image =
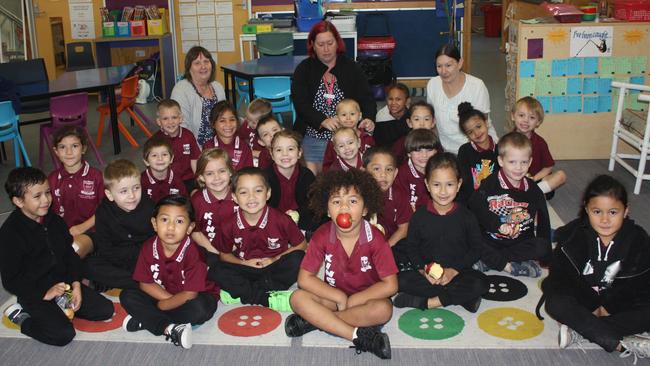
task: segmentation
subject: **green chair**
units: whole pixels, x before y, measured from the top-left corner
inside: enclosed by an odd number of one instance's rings
[[[264,33],[260,33],[256,34],[256,44],[260,57],[271,56],[279,56],[284,55],[291,56],[294,50],[293,35],[291,32],[268,32]]]

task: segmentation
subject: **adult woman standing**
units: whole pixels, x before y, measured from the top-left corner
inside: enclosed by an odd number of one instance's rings
[[[334,25],[329,22],[324,21],[318,23],[311,29],[307,40],[308,58],[299,64],[294,73],[291,88],[292,96],[297,115],[295,129],[304,135],[303,148],[307,167],[317,175],[321,170],[323,157],[327,143],[331,137],[332,131],[340,126],[335,116],[337,104],[344,98],[350,98],[356,100],[360,105],[364,120],[360,123],[360,127],[371,131],[375,128],[372,120],[376,113],[376,104],[372,97],[371,91],[366,78],[356,63],[345,56],[345,45]]]
[[[226,98],[224,89],[220,83],[215,81],[216,65],[210,53],[204,47],[194,46],[187,52],[185,59],[185,66],[184,79],[177,82],[172,91],[171,98],[177,101],[181,106],[183,121],[183,126],[193,132],[200,146],[213,137],[214,133],[209,120],[210,111],[217,102]]]
[[[427,100],[434,108],[437,128],[442,146],[446,151],[457,153],[460,146],[468,141],[466,136],[459,127],[458,105],[463,102],[469,102],[477,109],[488,115],[489,134],[497,141],[497,135],[489,119],[490,103],[488,90],[482,80],[462,71],[463,60],[457,47],[451,44],[445,44],[437,52],[435,56],[436,68],[438,75],[429,81],[427,87]]]

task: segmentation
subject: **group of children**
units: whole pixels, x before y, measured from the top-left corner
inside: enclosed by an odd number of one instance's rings
[[[83,133],[73,127],[62,128],[54,135],[54,150],[62,165],[47,177],[36,168],[17,168],[11,172],[4,186],[16,208],[0,229],[0,270],[4,287],[19,299],[4,312],[27,335],[47,344],[66,345],[74,336],[74,329],[61,309],[71,308],[75,316],[90,320],[105,320],[113,315],[112,303],[98,293],[109,288],[121,288],[120,301],[128,314],[122,326],[128,331],[147,330],[187,349],[192,346],[192,327],[211,319],[219,302],[261,305],[293,313],[285,321],[286,335],[297,338],[316,328],[350,340],[358,351],[369,351],[382,358],[391,358],[390,340],[381,327],[391,319],[393,306],[425,309],[456,305],[476,313],[489,286],[484,272],[491,269],[519,276],[541,277],[541,265],[550,265],[550,276],[544,282],[548,313],[566,325],[561,331],[561,346],[579,338],[576,332],[609,350],[638,352],[640,340],[630,335],[649,330],[650,295],[643,285],[650,274],[650,241],[645,231],[627,218],[627,195],[622,185],[609,177],[598,177],[588,189],[581,218],[557,231],[558,248],[551,256],[551,231],[545,195],[565,182],[564,172],[552,172],[553,160],[543,139],[534,132],[544,118],[540,104],[532,98],[522,98],[513,109],[514,130],[496,142],[488,134],[488,117],[465,102],[459,106],[460,126],[470,140],[455,154],[445,151],[436,137],[434,108],[423,102],[410,104],[408,89],[399,83],[389,88],[387,108],[379,112],[377,120],[396,119],[357,127],[362,118],[358,103],[347,98],[336,106],[340,125],[328,146],[322,173],[317,176],[302,164],[301,136],[277,123],[266,100],[252,100],[241,127],[234,107],[219,101],[210,114],[216,135],[200,149],[192,133],[181,126],[182,118],[179,104],[170,99],[159,102],[157,122],[161,130],[146,142],[143,150],[144,172],[123,158],[109,163],[102,174],[82,158],[88,144]],[[406,133],[401,137],[389,132],[402,127]],[[287,291],[297,282],[298,290]]]

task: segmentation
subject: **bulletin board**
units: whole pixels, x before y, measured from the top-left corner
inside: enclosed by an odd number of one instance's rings
[[[638,23],[618,22],[614,23],[526,24],[519,22],[513,38],[517,42],[509,45],[511,54],[508,61],[508,86],[506,90],[506,99],[508,106],[512,106],[517,99],[524,96],[534,96],[544,107],[545,117],[539,132],[546,140],[555,159],[603,159],[609,157],[616,104],[618,93],[610,87],[613,80],[640,84],[650,85],[648,65],[650,42],[650,23]],[[626,96],[625,107],[639,110],[647,108],[647,104],[637,102],[637,94]]]

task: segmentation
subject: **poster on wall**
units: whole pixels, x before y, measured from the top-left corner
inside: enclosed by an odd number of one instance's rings
[[[71,22],[71,39],[95,39],[95,28],[93,12],[94,10],[92,2],[79,2],[79,0],[69,0],[69,11]]]
[[[612,55],[613,41],[613,27],[609,26],[600,26],[596,27],[572,27],[570,37],[570,47],[571,57],[609,57]]]

